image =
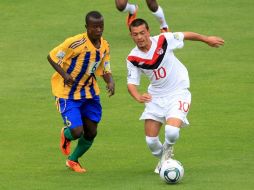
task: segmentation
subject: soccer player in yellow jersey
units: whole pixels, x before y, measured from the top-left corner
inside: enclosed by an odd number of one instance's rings
[[[79,164],[78,159],[90,148],[97,133],[97,126],[101,118],[102,111],[99,94],[99,88],[96,80],[96,76],[102,76],[106,83],[106,87],[110,96],[114,95],[115,87],[110,68],[110,54],[108,42],[102,38],[102,35],[104,27],[104,17],[97,11],[91,11],[86,16],[85,20],[87,32],[68,38],[62,43],[53,49],[48,56],[48,61],[56,71],[53,75],[51,80],[52,86],[52,91],[56,99],[59,111],[61,114],[66,126],[61,130],[60,147],[64,155],[70,155],[66,161],[66,166],[75,171],[82,173],[87,171]],[[78,139],[77,147],[71,152],[70,150],[70,141]]]

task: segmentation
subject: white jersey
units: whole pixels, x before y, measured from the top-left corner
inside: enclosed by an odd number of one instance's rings
[[[154,97],[158,97],[165,96],[177,90],[189,88],[190,84],[189,79],[188,72],[186,68],[175,56],[173,52],[174,49],[182,48],[184,44],[183,42],[184,36],[180,31],[176,33],[163,33],[157,36],[151,37],[152,44],[150,50],[145,53],[139,50],[137,46],[131,51],[127,58],[127,67],[128,71],[127,82],[129,84],[139,85],[142,72],[150,79],[150,84],[148,88],[148,92]]]

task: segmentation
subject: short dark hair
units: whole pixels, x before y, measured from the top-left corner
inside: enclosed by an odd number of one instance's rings
[[[85,18],[86,25],[87,23],[88,25],[89,18],[91,17],[96,19],[100,19],[103,18],[103,17],[100,12],[96,11],[92,11],[88,12]]]
[[[131,27],[137,27],[144,24],[147,30],[149,30],[149,28],[148,24],[144,19],[138,18],[134,20],[133,20],[129,26],[129,31],[131,31]]]

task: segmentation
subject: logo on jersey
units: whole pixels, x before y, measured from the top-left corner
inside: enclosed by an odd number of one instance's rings
[[[159,48],[156,53],[159,55],[162,55],[164,52],[165,51],[161,48]]]
[[[180,37],[178,33],[174,33],[173,35],[174,39],[179,40],[180,40]]]
[[[88,51],[88,47],[86,45],[84,48],[85,51]]]
[[[105,62],[104,65],[104,72],[106,73],[110,73],[111,71],[110,67],[110,63],[109,62]]]
[[[56,55],[57,58],[61,60],[63,59],[66,53],[63,51],[62,50],[58,51],[58,53]]]

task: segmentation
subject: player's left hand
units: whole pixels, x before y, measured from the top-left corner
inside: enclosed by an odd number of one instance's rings
[[[113,81],[112,81],[108,83],[107,84],[106,89],[108,93],[109,97],[110,97],[115,94],[115,85]]]
[[[222,46],[224,44],[224,40],[222,38],[215,36],[210,36],[208,37],[207,38],[207,44],[212,47],[217,47],[215,48]]]

